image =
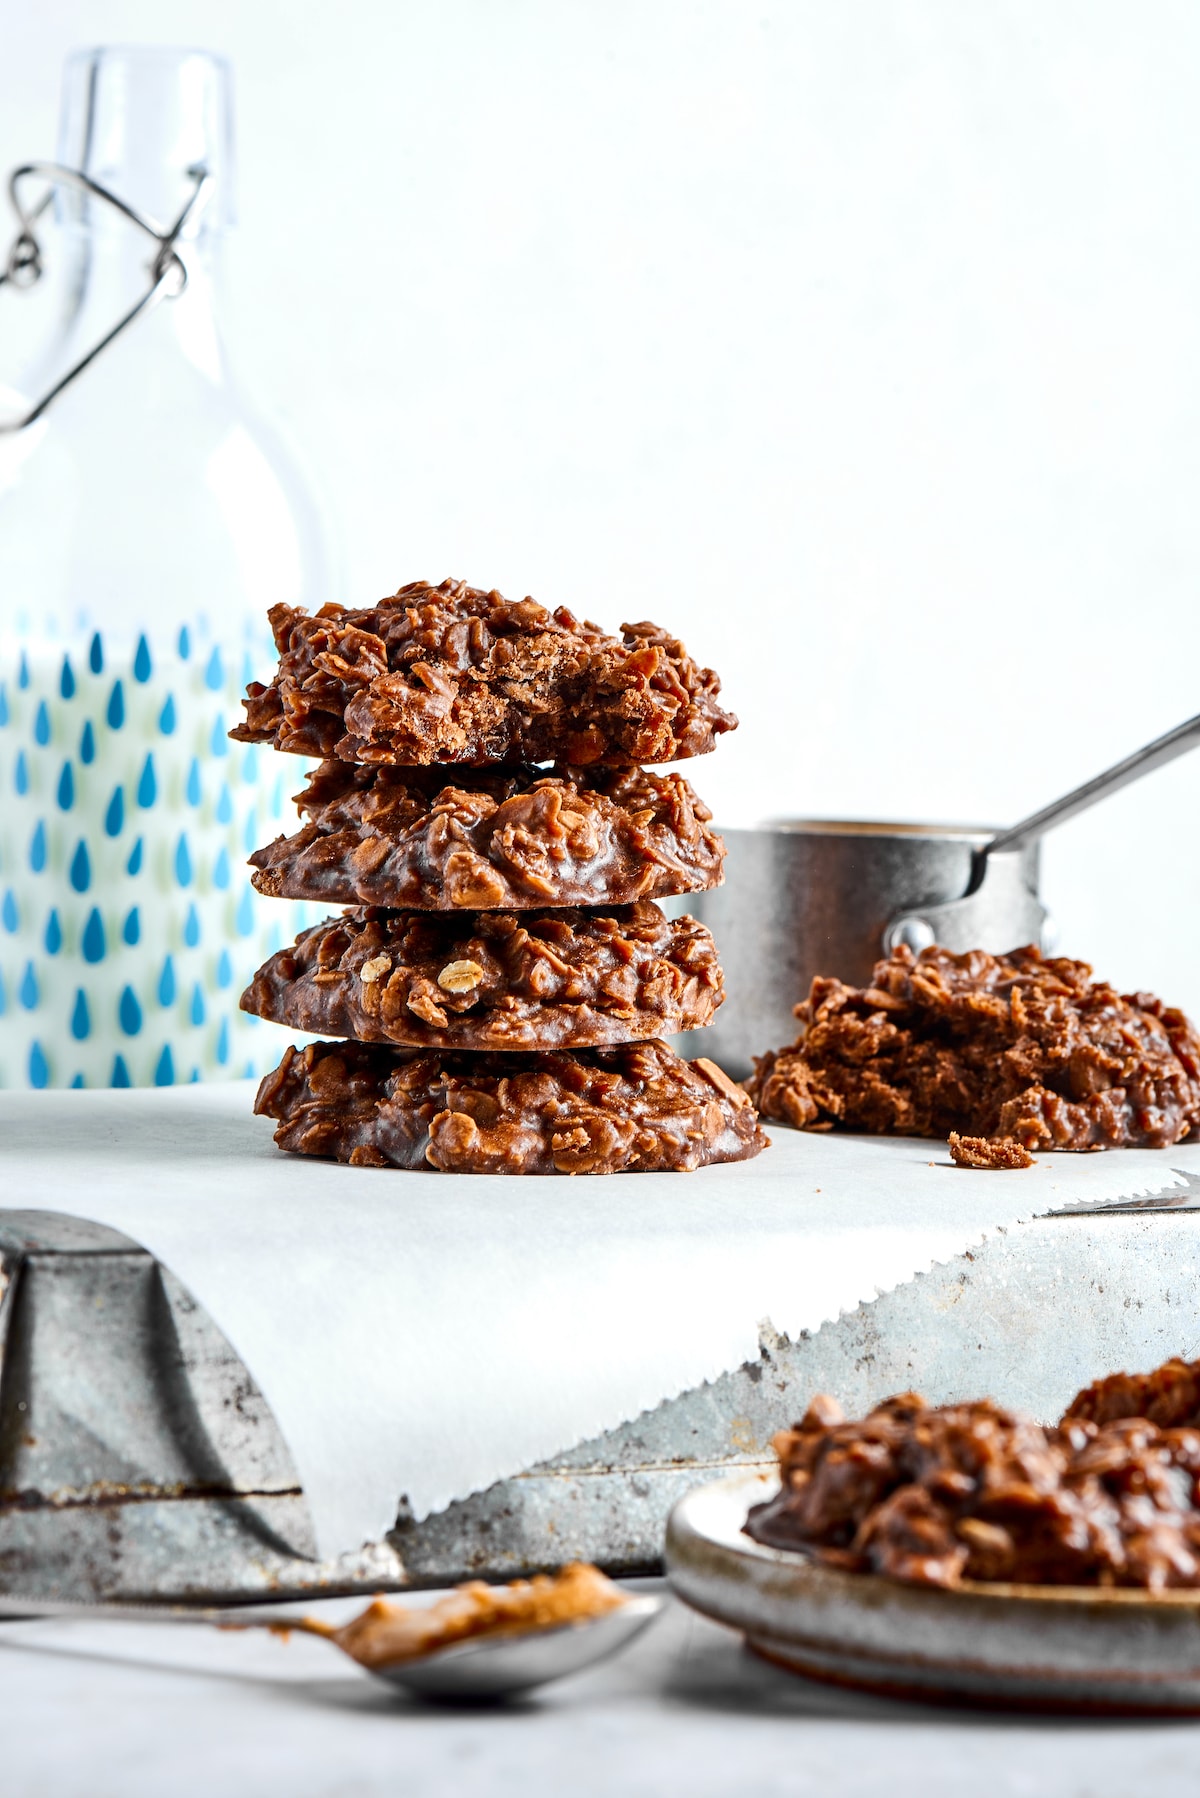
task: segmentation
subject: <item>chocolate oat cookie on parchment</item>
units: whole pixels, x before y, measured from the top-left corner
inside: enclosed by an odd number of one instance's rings
[[[392,1050],[351,1042],[317,1042],[288,1050],[280,1067],[262,1081],[255,1110],[278,1121],[275,1140],[282,1148],[360,1165],[481,1174],[554,1174],[682,1171],[756,1156],[767,1143],[748,1098],[710,1061],[684,1062],[665,1043],[655,1041],[575,1053],[478,1054]]]
[[[1008,1142],[1020,1150],[1093,1150],[1124,1146],[1169,1147],[1200,1129],[1200,1037],[1185,1015],[1148,994],[1120,995],[1082,962],[1044,956],[1032,946],[1002,956],[929,947],[917,956],[903,946],[875,966],[871,987],[856,990],[835,979],[817,979],[797,1013],[804,1028],[796,1044],[760,1058],[747,1087],[761,1114],[805,1129],[841,1127],[861,1131]],[[956,1155],[971,1165],[1001,1165],[982,1145]],[[1017,1152],[1007,1164],[1022,1165]]]
[[[270,614],[281,659],[272,683],[251,685],[237,738],[324,758],[297,801],[306,820],[298,832],[254,853],[254,885],[273,896],[341,901],[356,907],[307,931],[258,970],[242,1008],[294,1028],[344,1039],[291,1050],[261,1085],[256,1110],[275,1119],[280,1148],[370,1166],[484,1173],[600,1173],[686,1170],[758,1154],[768,1144],[746,1095],[709,1061],[683,1062],[660,1037],[708,1024],[724,993],[711,935],[691,917],[668,920],[652,899],[719,885],[725,851],[707,810],[684,779],[639,765],[704,754],[737,720],[718,705],[719,680],[655,625],[626,625],[619,640],[570,614],[455,583],[413,583],[366,611],[327,606],[314,617],[282,606]]]

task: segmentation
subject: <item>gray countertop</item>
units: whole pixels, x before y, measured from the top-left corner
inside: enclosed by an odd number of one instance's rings
[[[674,1604],[625,1655],[500,1711],[447,1711],[419,1704],[371,1680],[319,1641],[186,1627],[94,1622],[0,1624],[0,1711],[5,1723],[0,1784],[14,1798],[280,1798],[403,1798],[618,1794],[623,1798],[744,1793],[750,1798],[876,1798],[965,1798],[1127,1798],[1153,1789],[1156,1798],[1193,1798],[1200,1786],[1200,1721],[1104,1721],[1003,1716],[902,1705],[807,1683],[750,1658],[734,1635]],[[345,1605],[313,1607],[342,1616]]]

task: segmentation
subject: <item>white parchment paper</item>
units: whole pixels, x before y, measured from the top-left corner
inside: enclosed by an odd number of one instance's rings
[[[174,1271],[215,1320],[255,1376],[286,1436],[311,1507],[323,1556],[352,1551],[389,1529],[402,1493],[418,1518],[756,1356],[760,1319],[794,1338],[977,1244],[989,1231],[1071,1204],[1145,1195],[1182,1184],[1177,1168],[1200,1176],[1200,1147],[1041,1157],[1032,1170],[980,1173],[953,1168],[942,1143],[775,1132],[772,1148],[752,1162],[690,1174],[565,1178],[452,1177],[343,1167],[279,1154],[268,1122],[252,1117],[252,1083],[174,1089],[0,1094],[0,1204],[58,1210],[101,1221],[137,1239]]]

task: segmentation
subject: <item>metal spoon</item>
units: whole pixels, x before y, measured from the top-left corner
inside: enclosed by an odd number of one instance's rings
[[[578,1671],[620,1651],[648,1626],[663,1606],[660,1597],[644,1596],[629,1599],[619,1608],[589,1619],[544,1629],[470,1638],[422,1658],[367,1669],[382,1679],[424,1695],[452,1699],[494,1699],[523,1692]]]
[[[1015,852],[1120,789],[1200,744],[1200,715],[1195,716],[1013,826],[996,834],[975,852],[969,886],[961,898],[911,909],[894,918],[883,933],[884,952],[889,953],[901,943],[918,952],[936,942],[957,953],[995,941],[987,882],[989,858]],[[1044,942],[1048,915],[1036,895],[1030,891],[1022,940]],[[1011,929],[1012,896],[1005,895],[1003,916]]]
[[[542,1629],[493,1633],[468,1638],[428,1655],[383,1666],[359,1666],[386,1682],[429,1696],[459,1700],[498,1699],[524,1692],[594,1664],[620,1651],[645,1629],[662,1608],[662,1598],[644,1595],[630,1597],[619,1607],[595,1617]],[[107,1620],[146,1623],[202,1623],[232,1629],[264,1628],[275,1632],[296,1631],[329,1639],[328,1624],[274,1607],[197,1608],[109,1603],[61,1603],[4,1595],[0,1597],[0,1622],[34,1619]]]

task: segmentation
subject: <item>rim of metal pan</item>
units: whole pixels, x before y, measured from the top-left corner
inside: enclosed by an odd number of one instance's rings
[[[984,842],[996,834],[997,826],[978,824],[943,824],[902,821],[872,821],[868,820],[768,818],[752,828],[760,830],[800,834],[872,837],[960,839],[972,842]]]

